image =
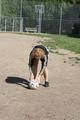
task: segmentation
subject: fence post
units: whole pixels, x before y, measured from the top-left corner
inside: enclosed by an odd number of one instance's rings
[[[5,17],[5,33],[7,29],[7,25],[6,27],[7,23],[7,19]]]
[[[23,32],[23,21],[22,12],[23,4],[23,0],[20,0],[20,32]]]
[[[20,32],[23,32],[23,17],[20,17]]]
[[[12,30],[13,33],[14,31],[14,17],[13,19]]]
[[[62,25],[62,11],[63,3],[61,3],[60,6],[60,15],[59,28],[59,35],[61,35]]]
[[[42,17],[41,9],[39,9],[39,24],[38,29],[38,33],[41,33],[41,29]]]

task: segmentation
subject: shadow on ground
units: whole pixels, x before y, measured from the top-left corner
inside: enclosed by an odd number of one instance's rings
[[[21,86],[25,88],[28,88],[29,81],[23,78],[18,77],[14,77],[11,76],[7,77],[5,81],[6,81],[6,83],[12,84],[16,84]]]

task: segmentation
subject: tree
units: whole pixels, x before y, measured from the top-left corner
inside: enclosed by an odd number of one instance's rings
[[[63,2],[76,3],[80,3],[80,0],[30,0],[32,1],[45,2],[59,2],[59,3]]]
[[[20,4],[19,0],[3,0],[2,3],[2,15],[5,16],[19,16],[20,15],[19,10],[20,12],[20,6],[19,2]]]

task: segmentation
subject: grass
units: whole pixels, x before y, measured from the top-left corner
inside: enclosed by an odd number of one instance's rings
[[[32,34],[20,33],[23,34],[35,36],[38,36],[43,38],[46,37],[51,39],[47,40],[43,40],[45,41],[41,42],[49,48],[52,49],[62,48],[63,49],[69,50],[76,53],[80,53],[80,38],[75,38],[64,35],[60,35],[48,34]]]
[[[47,41],[45,41],[42,43],[52,49],[56,49],[59,48],[69,50],[76,53],[80,53],[80,38],[74,38],[62,35],[61,36],[57,35],[52,35],[48,37],[52,38]]]

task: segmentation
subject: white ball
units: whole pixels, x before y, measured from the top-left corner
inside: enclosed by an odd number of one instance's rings
[[[29,88],[32,89],[37,89],[35,88],[39,87],[39,83],[35,80],[31,80],[29,83]]]

